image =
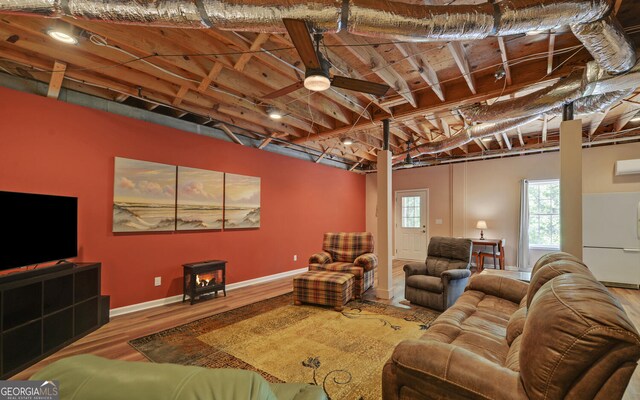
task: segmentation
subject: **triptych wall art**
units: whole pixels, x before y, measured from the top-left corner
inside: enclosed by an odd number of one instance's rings
[[[181,231],[234,229],[260,228],[260,178],[186,167],[115,157],[113,217],[113,232],[119,233],[126,232]]]

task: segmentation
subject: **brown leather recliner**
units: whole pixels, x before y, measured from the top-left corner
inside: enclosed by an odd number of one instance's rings
[[[479,275],[472,278],[465,292],[454,305],[441,315],[421,339],[403,341],[396,348],[383,370],[383,395],[384,399],[589,399],[620,399],[636,367],[640,354],[640,336],[615,297],[595,279],[585,266],[570,256],[546,257],[535,266],[531,284],[493,275]]]

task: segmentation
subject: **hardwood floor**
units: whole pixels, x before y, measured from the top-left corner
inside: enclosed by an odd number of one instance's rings
[[[26,379],[38,370],[55,360],[77,354],[90,353],[108,358],[124,360],[147,361],[142,355],[128,345],[128,341],[136,338],[215,314],[290,292],[292,288],[291,278],[286,278],[272,282],[243,288],[227,292],[227,297],[220,297],[214,300],[203,301],[192,306],[187,302],[168,305],[112,318],[110,323],[16,375],[11,379]],[[403,261],[394,261],[393,272],[394,291],[395,297],[390,300],[381,300],[375,298],[375,289],[369,290],[364,298],[404,307],[418,307],[404,304],[404,282]],[[640,291],[626,289],[610,288],[611,292],[618,298],[636,327],[640,327]],[[640,367],[635,372],[625,394],[624,399],[628,400],[640,398]]]

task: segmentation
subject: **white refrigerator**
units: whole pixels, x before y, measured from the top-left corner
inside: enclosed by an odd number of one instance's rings
[[[640,192],[630,192],[626,193],[596,193],[583,195],[583,260],[598,280],[613,286],[630,287],[639,288],[640,282]]]

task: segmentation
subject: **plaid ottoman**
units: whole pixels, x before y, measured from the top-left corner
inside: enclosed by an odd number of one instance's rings
[[[353,296],[354,275],[349,273],[325,271],[308,271],[298,276],[293,279],[293,288],[294,304],[309,303],[313,304],[333,306],[337,311],[341,311],[343,307]]]

